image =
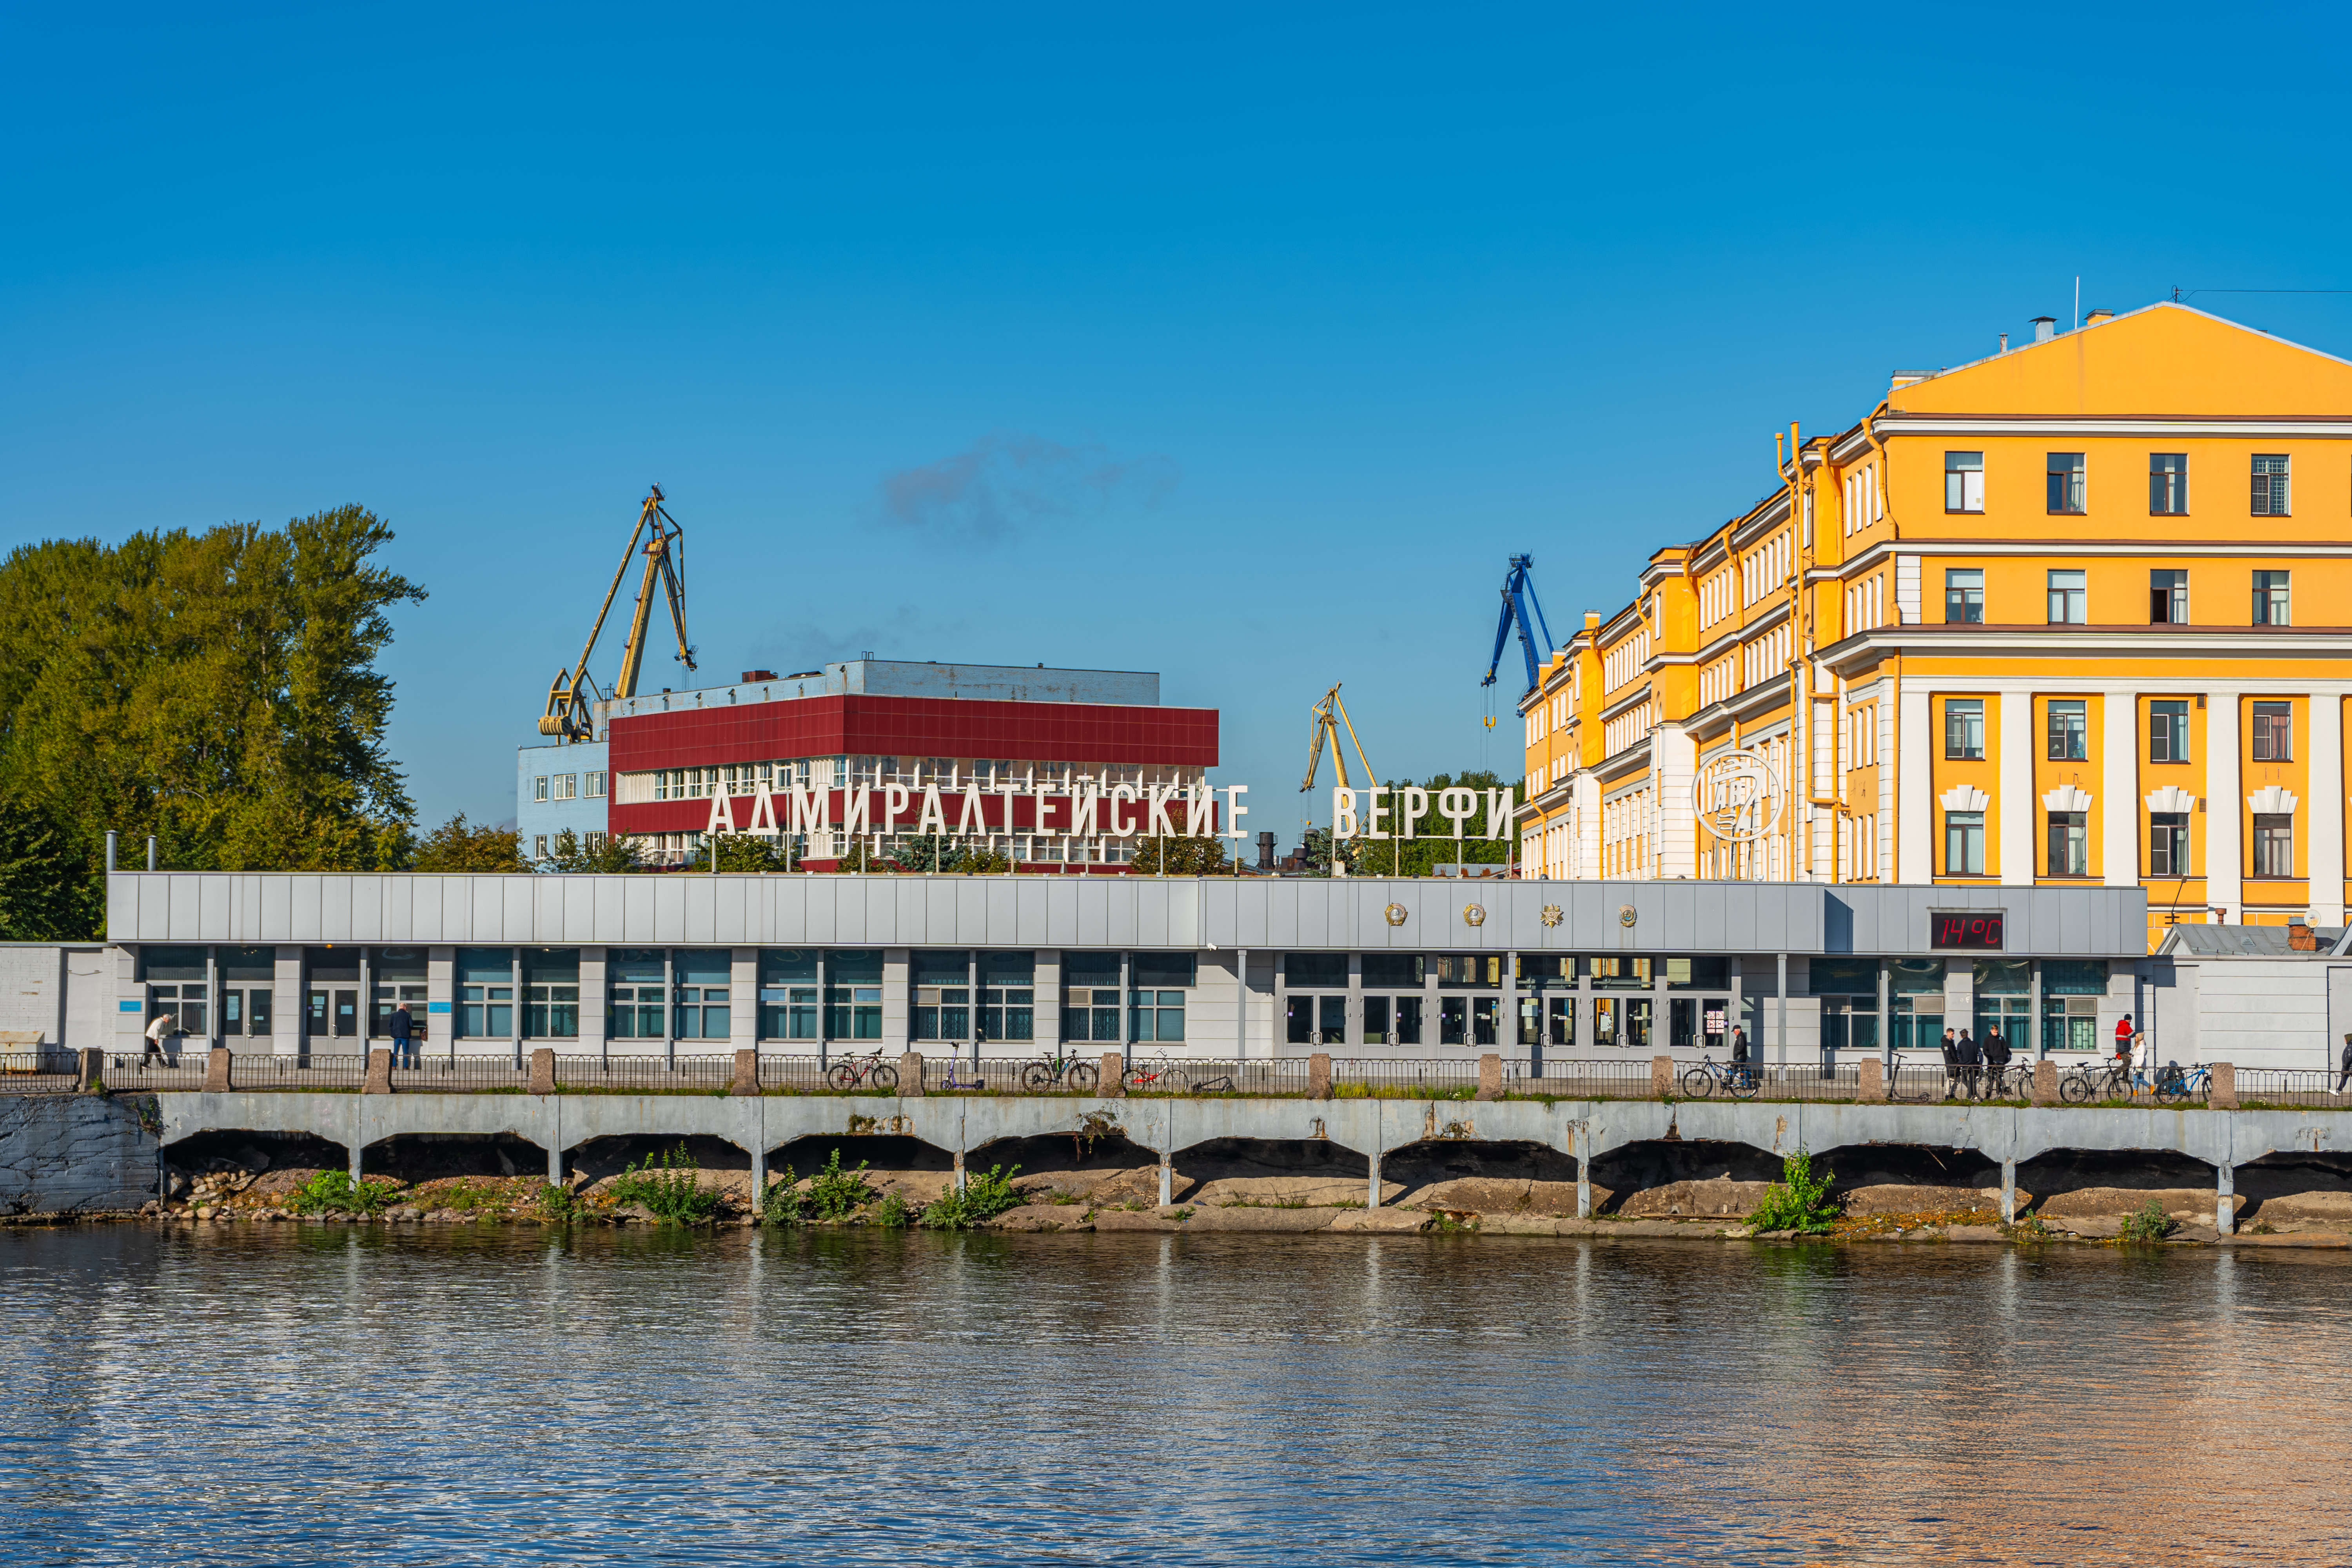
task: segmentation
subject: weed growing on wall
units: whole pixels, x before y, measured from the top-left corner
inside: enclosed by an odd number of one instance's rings
[[[1804,1234],[1821,1234],[1830,1230],[1838,1215],[1838,1205],[1828,1195],[1832,1173],[1826,1168],[1815,1176],[1808,1152],[1800,1150],[1784,1156],[1782,1180],[1772,1184],[1748,1222],[1753,1232],[1793,1231]]]
[[[842,1168],[839,1147],[832,1150],[826,1165],[814,1174],[808,1194],[811,1219],[833,1223],[845,1220],[858,1208],[877,1195],[877,1191],[865,1178],[867,1162],[861,1161],[856,1168],[845,1171]]]
[[[885,1197],[875,1212],[872,1222],[878,1228],[907,1228],[916,1216],[899,1194],[892,1192]]]
[[[615,1205],[640,1205],[663,1224],[694,1225],[706,1223],[715,1216],[720,1200],[718,1191],[703,1189],[698,1178],[698,1167],[682,1142],[674,1151],[648,1156],[644,1162],[632,1163],[611,1185],[609,1193]]]
[[[335,1212],[378,1215],[392,1203],[399,1189],[396,1183],[364,1178],[355,1184],[345,1170],[319,1171],[294,1194],[288,1205],[304,1214]]]
[[[2160,1200],[2151,1198],[2138,1210],[2124,1218],[2119,1230],[2119,1238],[2126,1241],[2152,1243],[2163,1241],[2176,1228],[2175,1223],[2164,1208]]]
[[[1022,1200],[1012,1181],[1019,1167],[1009,1170],[994,1165],[985,1174],[967,1173],[964,1189],[959,1194],[951,1182],[943,1188],[941,1197],[923,1209],[920,1223],[926,1228],[950,1230],[970,1230],[1020,1205]]]

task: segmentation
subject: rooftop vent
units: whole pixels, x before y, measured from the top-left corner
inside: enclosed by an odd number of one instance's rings
[[[1897,390],[1928,378],[1937,373],[1925,370],[1895,370],[1892,375],[1892,389]]]
[[[2313,928],[2303,921],[2290,921],[2288,927],[2289,950],[2299,952],[2316,952],[2317,942]]]
[[[2110,310],[2099,309],[2089,311],[2084,319],[2084,324],[2086,326],[2098,324],[2112,319],[2115,313]]]
[[[751,683],[775,680],[776,676],[774,671],[767,669],[751,669],[741,672],[740,679],[741,683]]]
[[[2045,315],[2032,318],[2032,322],[2034,329],[2034,342],[2039,342],[2051,340],[2055,335],[2055,319]]]

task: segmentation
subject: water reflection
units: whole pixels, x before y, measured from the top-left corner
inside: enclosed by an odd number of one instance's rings
[[[0,1410],[0,1537],[16,1561],[716,1562],[1493,1562],[1573,1559],[2131,1561],[2342,1556],[2347,1390],[2344,1265],[2326,1257],[1950,1247],[1791,1247],[1426,1237],[582,1233],[100,1227],[0,1233],[0,1304],[12,1329]]]

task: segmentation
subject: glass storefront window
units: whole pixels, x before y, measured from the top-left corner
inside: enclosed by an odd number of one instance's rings
[[[1500,988],[1503,979],[1503,960],[1500,954],[1438,954],[1438,982],[1442,988]]]
[[[978,959],[982,989],[979,1038],[985,1040],[1028,1042],[1034,1038],[1034,954],[1031,952],[983,952]]]
[[[1973,989],[1977,994],[2027,994],[2032,991],[2032,961],[2025,959],[1979,959],[1973,960]]]
[[[578,949],[524,949],[522,954],[525,988],[525,1037],[529,1038],[577,1039],[580,1032],[580,961]]]
[[[1638,996],[1603,996],[1595,999],[1594,1045],[1599,1047],[1644,1048],[1649,1045],[1654,1007],[1652,998]]]
[[[1160,990],[1131,990],[1129,996],[1131,1038],[1136,1042],[1181,1042],[1184,1038],[1184,1006],[1186,993],[1180,989]]]
[[[426,1035],[428,953],[424,948],[374,948],[369,951],[370,986],[369,1031],[371,1038],[389,1037],[393,1012],[404,1002],[408,1005],[413,1039],[423,1039]]]
[[[1553,994],[1521,997],[1518,1042],[1522,1046],[1570,1047],[1575,1044],[1575,997],[1570,994]]]
[[[1877,987],[1877,961],[1871,959],[1836,959],[1815,957],[1809,963],[1809,990],[1814,995],[1869,995],[1874,1010]]]
[[[1348,955],[1332,953],[1287,953],[1283,960],[1285,980],[1287,989],[1344,989],[1349,985]]]
[[[609,949],[607,953],[608,1028],[612,1038],[657,1040],[665,1039],[667,973],[664,949]]]
[[[1890,991],[1896,995],[1941,994],[1945,988],[1946,973],[1945,963],[1942,959],[1898,959],[1892,962],[1889,977]]]
[[[457,957],[456,978],[457,984],[457,1034],[468,1038],[512,1038],[514,1026],[512,969],[512,951],[505,948],[459,948]]]
[[[765,1040],[814,1040],[817,1038],[818,1012],[817,998],[818,954],[816,950],[762,950],[761,960],[759,999],[759,1037]]]
[[[1066,987],[1063,1013],[1065,1039],[1076,1042],[1119,1044],[1118,991],[1116,985]]]
[[[1361,958],[1361,980],[1365,989],[1406,987],[1420,988],[1425,984],[1426,960],[1423,954],[1366,953]],[[1342,959],[1340,984],[1345,984],[1344,963]]]
[[[731,956],[728,950],[680,950],[672,953],[674,1037],[681,1040],[725,1040],[730,1036],[729,987],[731,982]]]
[[[826,952],[826,1036],[830,1039],[850,1042],[878,1041],[882,1037],[881,1012],[883,958],[879,950],[836,950]]]
[[[1671,957],[1664,960],[1666,982],[1670,989],[1721,990],[1728,987],[1728,961],[1721,957]]]
[[[2077,961],[2045,960],[2042,963],[2042,989],[2044,995],[2098,996],[2106,994],[2109,977],[2108,962],[2102,960]]]
[[[1649,989],[1652,985],[1653,961],[1646,957],[1603,955],[1591,959],[1592,984],[1597,988],[1631,989]]]
[[[267,1036],[271,1034],[275,949],[268,947],[221,947],[215,956],[220,994],[218,997],[220,1031],[225,1036]]]

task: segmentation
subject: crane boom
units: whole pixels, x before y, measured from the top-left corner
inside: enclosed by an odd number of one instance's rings
[[[642,551],[646,562],[623,655],[621,673],[611,692],[614,697],[635,696],[657,579],[667,596],[679,647],[677,657],[690,673],[697,667],[685,624],[682,574],[683,531],[663,508],[663,491],[655,484],[642,504],[640,517],[593,622],[577,665],[559,672],[551,684],[546,710],[539,721],[540,732],[572,741],[593,739],[593,721],[587,699],[594,689],[589,662],[633,558]]]
[[[1530,578],[1531,555],[1517,554],[1508,557],[1508,570],[1501,590],[1502,606],[1489,667],[1480,685],[1494,685],[1502,654],[1515,620],[1526,664],[1527,690],[1533,691],[1539,682],[1539,665],[1554,647]],[[1529,626],[1529,609],[1533,609],[1534,627]],[[1541,634],[1540,655],[1537,640],[1537,628]]]
[[[1341,787],[1351,787],[1339,731],[1345,727],[1348,742],[1354,746],[1368,785],[1379,776],[1370,767],[1339,696],[1340,683],[1335,683],[1323,700],[1312,708],[1308,758],[1305,777],[1299,790],[1303,793],[1312,789],[1328,735],[1335,769]]]

